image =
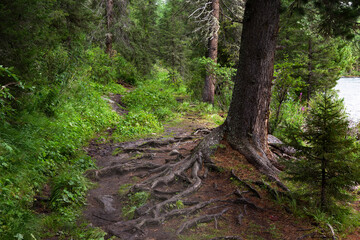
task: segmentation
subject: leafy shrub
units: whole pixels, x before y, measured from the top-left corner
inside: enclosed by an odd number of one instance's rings
[[[67,83],[56,97],[58,103],[52,109],[54,114],[50,118],[38,108],[33,108],[34,103],[38,103],[42,100],[38,94],[28,95],[19,100],[25,105],[12,121],[16,121],[16,125],[4,122],[0,127],[0,235],[5,239],[12,239],[16,235],[25,239],[33,239],[31,234],[37,238],[41,232],[39,220],[30,209],[35,196],[49,179],[53,178],[52,206],[54,215],[58,214],[58,222],[71,223],[76,226],[75,221],[79,214],[75,208],[83,203],[84,197],[83,193],[88,187],[80,172],[94,165],[92,160],[79,153],[78,149],[90,139],[94,133],[108,127],[112,127],[120,121],[120,117],[111,108],[107,101],[101,98],[104,93],[110,89],[116,91],[113,93],[124,93],[123,88],[119,87],[105,86],[91,81],[80,71],[75,74],[70,74],[74,77]],[[53,231],[51,226],[49,231]]]
[[[118,54],[112,57],[105,53],[101,48],[97,47],[88,50],[86,55],[88,64],[89,66],[88,73],[91,79],[96,82],[107,84],[113,81],[121,80],[130,84],[135,84],[140,78],[136,68],[132,64],[128,62],[122,57]]]
[[[185,89],[181,86],[172,84],[167,71],[161,69],[157,69],[153,74],[152,78],[140,83],[136,89],[124,97],[124,101],[129,109],[136,111],[140,109],[153,114],[161,121],[171,118],[173,115],[173,111],[177,109],[178,103],[174,95],[177,94],[181,94],[185,92]]]
[[[162,112],[165,107],[170,109],[177,105],[176,99],[173,95],[173,91],[167,87],[163,83],[156,81],[151,83],[147,82],[138,86],[139,87],[129,94],[125,96],[124,100],[127,106],[131,109],[138,109],[140,108],[147,111],[152,112],[161,118],[165,115]]]
[[[140,76],[135,66],[129,62],[127,62],[124,58],[119,55],[115,55],[117,56],[114,56],[114,66],[117,71],[117,73],[116,78],[132,85],[134,85],[140,80]]]
[[[94,48],[87,50],[86,55],[89,66],[88,74],[89,74],[91,80],[95,82],[97,82],[105,84],[115,80],[116,78],[116,71],[113,67],[112,64],[113,64],[112,60],[101,48],[97,47],[98,48]]]
[[[68,78],[62,78],[62,74],[64,74],[68,73],[68,69],[70,65],[70,62],[69,53],[62,45],[58,45],[53,49],[47,51],[39,63],[41,65],[40,68],[43,72],[43,76],[47,76],[47,80],[46,82],[50,84],[59,84],[64,83],[60,80],[68,80]]]
[[[60,209],[67,206],[76,205],[82,205],[85,201],[85,194],[88,189],[89,185],[87,181],[81,174],[81,172],[75,171],[71,171],[67,170],[62,172],[53,178],[52,183],[52,190],[50,200],[50,204],[51,208],[56,209]]]
[[[13,114],[14,110],[11,104],[11,101],[14,101],[14,91],[11,89],[15,86],[19,87],[23,89],[24,87],[22,83],[19,79],[17,75],[13,73],[13,69],[12,68],[8,68],[1,65],[0,66],[0,87],[1,85],[0,92],[0,121],[4,121],[5,119]]]

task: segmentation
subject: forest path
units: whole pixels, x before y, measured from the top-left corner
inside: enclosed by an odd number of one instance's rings
[[[102,143],[95,139],[90,144],[87,151],[90,156],[96,159],[99,169],[88,171],[86,175],[96,183],[96,188],[89,191],[87,199],[88,203],[84,212],[85,218],[95,226],[102,228],[111,237],[118,239],[164,240],[181,239],[195,240],[210,239],[264,239],[268,240],[285,239],[310,239],[315,236],[312,232],[315,228],[308,223],[301,223],[278,204],[275,204],[267,190],[261,184],[263,176],[256,170],[239,154],[224,143],[220,145],[213,159],[217,167],[212,171],[205,167],[199,166],[198,173],[201,185],[196,185],[196,181],[191,177],[194,173],[194,168],[187,168],[180,172],[169,179],[169,172],[175,172],[187,164],[187,158],[205,135],[209,133],[208,127],[212,124],[199,121],[199,115],[186,115],[180,120],[166,125],[164,133],[159,136],[120,143]],[[113,96],[114,103],[121,104],[121,97]],[[114,107],[120,114],[124,114],[122,109]],[[309,234],[308,238],[301,238]]]

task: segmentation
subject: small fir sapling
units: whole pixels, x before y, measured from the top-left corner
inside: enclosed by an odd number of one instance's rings
[[[298,148],[299,159],[287,162],[288,167],[287,170],[289,179],[307,185],[310,195],[314,196],[323,211],[328,211],[330,207],[342,200],[349,200],[350,196],[347,190],[351,187],[357,184],[360,180],[360,170],[359,147],[355,139],[348,134],[349,128],[349,123],[346,117],[342,100],[339,100],[334,92],[330,90],[324,90],[316,96],[314,100],[310,103],[310,107],[305,120],[305,125],[302,131],[296,135],[300,138],[296,147]]]

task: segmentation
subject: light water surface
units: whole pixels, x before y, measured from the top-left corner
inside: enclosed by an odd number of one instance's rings
[[[342,78],[340,79],[339,79],[337,84],[335,88],[338,92],[340,98],[344,98],[344,103],[346,108],[346,112],[348,113],[350,120],[357,122],[360,122],[360,78]]]

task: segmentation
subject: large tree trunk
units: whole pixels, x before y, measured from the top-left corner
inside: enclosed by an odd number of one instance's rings
[[[106,0],[106,11],[107,29],[108,33],[106,33],[106,52],[111,58],[113,50],[112,49],[112,44],[113,40],[112,37],[111,28],[113,20],[113,0]]]
[[[220,8],[219,4],[219,0],[212,0],[212,12],[214,20],[214,23],[212,27],[212,33],[213,33],[210,39],[209,40],[209,55],[208,57],[212,59],[216,64],[217,62],[218,46],[218,40],[219,20]],[[214,94],[215,90],[216,78],[214,74],[210,72],[208,72],[205,79],[205,83],[203,91],[203,101],[206,102],[214,104]]]
[[[225,124],[225,135],[228,141],[232,146],[246,157],[249,162],[253,164],[269,176],[275,176],[278,171],[269,160],[270,153],[267,143],[269,108],[273,75],[274,58],[278,28],[279,16],[280,0],[248,0],[245,9],[243,28],[241,43],[239,63],[232,100],[227,118]]]

